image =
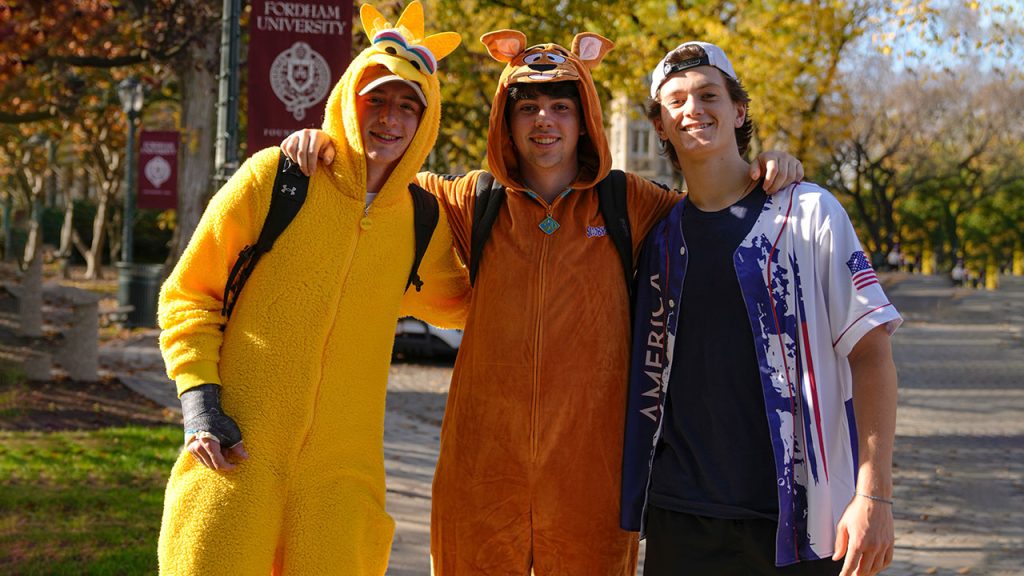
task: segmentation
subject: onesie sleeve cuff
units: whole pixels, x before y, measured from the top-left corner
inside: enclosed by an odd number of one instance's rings
[[[218,367],[216,363],[207,361],[196,361],[185,365],[180,368],[175,378],[178,395],[190,389],[203,384],[221,384]]]

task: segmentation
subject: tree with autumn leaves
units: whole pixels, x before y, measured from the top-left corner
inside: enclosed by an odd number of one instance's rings
[[[895,242],[944,267],[957,258],[1009,261],[1017,248],[1001,248],[995,256],[980,254],[996,244],[978,239],[1000,237],[999,246],[1019,245],[998,217],[1018,208],[1020,157],[1011,138],[997,130],[1012,121],[998,94],[999,76],[992,77],[959,108],[933,104],[942,92],[937,77],[947,73],[957,56],[986,51],[993,62],[1009,62],[1020,35],[1020,8],[1005,0],[981,4],[968,0],[813,0],[805,3],[774,0],[699,0],[549,3],[543,0],[427,0],[428,19],[439,29],[460,30],[466,46],[449,57],[440,71],[445,104],[441,135],[427,167],[438,172],[458,172],[484,164],[489,106],[501,67],[475,41],[484,32],[507,27],[523,31],[531,42],[569,42],[576,32],[593,31],[612,39],[617,47],[594,73],[606,103],[623,93],[638,114],[646,92],[646,75],[663,54],[683,40],[699,38],[720,44],[730,55],[753,98],[752,113],[758,127],[753,147],[785,149],[803,160],[812,178],[828,185],[845,201],[875,257],[891,252]],[[151,90],[147,102],[162,99],[176,103],[176,125],[183,133],[177,251],[186,243],[212,191],[212,155],[220,2],[193,0],[86,0],[57,2],[0,0],[0,137],[0,177],[14,203],[27,207],[45,186],[47,166],[47,146],[27,145],[33,139],[59,142],[60,158],[76,163],[98,198],[108,197],[107,222],[120,217],[115,200],[122,193],[124,118],[113,95],[116,82],[131,74],[142,76]],[[985,123],[997,129],[980,152],[972,155],[971,138],[956,122],[965,109],[986,110]],[[398,18],[402,2],[375,3],[387,17]],[[1007,91],[1019,89],[1019,69],[1004,71]],[[937,47],[954,55],[948,63],[929,60]],[[366,45],[358,25],[353,26],[355,51]],[[89,245],[95,255],[102,251],[103,240]]]
[[[826,116],[836,120],[818,135],[816,147],[828,155],[813,167],[812,176],[834,190],[847,205],[867,247],[877,262],[896,250],[906,261],[906,266],[929,274],[951,270],[959,260],[977,275],[985,272],[992,287],[999,273],[1024,274],[1024,235],[1017,224],[1022,218],[1020,193],[1024,190],[1024,118],[1017,103],[1024,97],[1024,76],[1012,57],[1013,45],[1003,40],[1020,35],[1019,15],[1005,7],[989,6],[988,13],[967,4],[936,14],[931,26],[921,32],[934,35],[928,53],[904,43],[882,47],[898,49],[905,58],[894,68],[892,49],[857,57],[840,78],[840,88],[825,109]]]
[[[199,199],[185,206],[196,205],[193,228],[210,193],[212,165],[212,133],[219,12],[202,0],[84,0],[55,2],[0,0],[0,139],[0,177],[7,176],[7,182],[24,182],[17,174],[33,171],[23,160],[26,152],[37,157],[27,144],[34,134],[44,134],[62,150],[61,157],[73,163],[98,207],[89,246],[69,233],[63,234],[85,255],[89,278],[97,274],[109,231],[116,230],[111,201],[123,193],[125,118],[115,94],[116,83],[131,75],[142,77],[150,92],[147,103],[172,98],[180,103],[177,122],[185,136],[183,197]],[[5,194],[26,208],[42,191],[30,191],[23,186],[6,186]],[[57,169],[35,161],[35,170]]]
[[[498,27],[524,31],[530,44],[552,41],[567,45],[578,31],[593,31],[612,39],[617,46],[593,73],[605,102],[625,93],[635,115],[641,116],[650,70],[663,54],[686,39],[704,39],[724,47],[753,100],[751,112],[757,126],[752,149],[783,149],[802,159],[810,177],[829,186],[845,202],[876,261],[882,261],[897,245],[925,271],[947,270],[960,258],[979,268],[989,261],[1024,269],[1018,226],[1009,223],[1024,217],[1020,211],[998,221],[993,205],[1014,208],[1023,164],[1017,107],[1007,104],[1008,93],[1021,95],[1021,69],[1013,66],[1014,46],[1022,39],[1020,7],[1013,2],[958,0],[863,0],[794,2],[763,0],[713,0],[549,3],[543,0],[438,0],[427,5],[440,27],[460,30],[466,42],[442,67],[445,115],[438,144],[427,165],[436,172],[462,171],[483,166],[489,105],[501,69],[474,39]],[[941,93],[951,85],[961,86],[952,107]],[[962,122],[965,112],[977,118],[970,135]],[[986,59],[973,59],[961,65],[964,55],[986,53]],[[979,72],[967,79],[972,61]],[[1007,237],[998,244],[979,239]]]

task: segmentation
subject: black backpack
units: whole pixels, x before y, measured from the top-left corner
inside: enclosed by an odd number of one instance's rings
[[[222,314],[228,319],[245,284],[262,255],[270,251],[274,243],[298,213],[306,198],[310,178],[304,175],[295,163],[288,159],[282,151],[279,159],[269,211],[260,234],[255,244],[246,246],[240,253],[231,271],[224,292]],[[418,274],[418,269],[439,218],[438,200],[431,194],[416,184],[409,184],[409,190],[413,200],[414,216],[415,254],[406,288],[413,284],[419,292],[423,283]]]
[[[596,187],[600,210],[606,224],[606,229],[617,249],[623,268],[627,291],[632,295],[633,279],[632,236],[628,215],[626,184],[626,174],[620,170],[612,170]],[[476,185],[476,198],[473,219],[469,268],[470,283],[475,284],[484,246],[489,238],[491,230],[506,196],[505,187],[495,180],[491,173],[485,172],[479,176]]]

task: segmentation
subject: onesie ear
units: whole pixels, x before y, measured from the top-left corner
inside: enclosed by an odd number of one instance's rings
[[[522,32],[511,30],[500,30],[487,33],[482,36],[480,40],[486,47],[491,57],[500,62],[508,63],[526,49],[526,36]]]
[[[410,33],[404,34],[408,39],[413,40],[423,38],[424,34],[424,11],[421,3],[414,0],[408,4],[396,24],[396,28],[403,29]]]
[[[366,34],[371,41],[379,30],[389,28],[390,25],[386,18],[374,7],[368,4],[363,4],[360,9],[360,17],[361,23]]]
[[[422,42],[422,45],[428,48],[438,62],[455,50],[461,42],[461,37],[458,33],[452,32],[443,32],[426,37]]]
[[[576,35],[572,44],[572,50],[589,69],[593,69],[599,65],[605,55],[614,47],[614,43],[607,39],[597,34],[589,32],[584,32]]]

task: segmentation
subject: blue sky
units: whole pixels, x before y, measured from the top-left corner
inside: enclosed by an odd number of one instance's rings
[[[938,71],[961,68],[965,65],[979,66],[986,71],[1015,68],[1019,75],[1021,68],[1016,62],[1024,52],[1024,0],[932,0],[931,4],[939,13],[923,23],[914,22],[901,24],[892,20],[879,29],[876,34],[869,34],[857,50],[863,53],[878,52],[884,45],[890,48],[894,68]]]

